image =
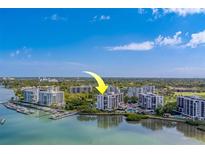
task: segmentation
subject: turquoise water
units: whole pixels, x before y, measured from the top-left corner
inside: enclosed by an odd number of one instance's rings
[[[14,96],[14,92],[12,90],[4,88],[3,86],[0,86],[0,103],[3,102],[7,101],[9,99]]]
[[[198,130],[195,127],[184,124],[176,124],[159,120],[144,120],[140,122],[136,123],[129,123],[125,121],[124,117],[120,116],[82,116],[78,115],[59,120],[49,120],[47,116],[41,116],[45,114],[43,112],[39,112],[29,116],[21,114],[11,110],[7,109],[0,104],[0,116],[7,120],[5,124],[0,126],[0,144],[109,144],[170,144],[205,144],[205,133]],[[0,88],[0,96],[1,100],[5,100],[5,95],[10,97],[13,93],[9,90],[5,90],[4,88]],[[11,95],[7,94],[11,92]]]

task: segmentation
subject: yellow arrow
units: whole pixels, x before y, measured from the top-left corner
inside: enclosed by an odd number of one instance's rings
[[[103,80],[100,76],[95,73],[87,71],[84,71],[84,73],[86,73],[94,77],[98,83],[98,86],[95,88],[103,95],[106,90],[107,90],[108,86],[106,85],[105,84]]]

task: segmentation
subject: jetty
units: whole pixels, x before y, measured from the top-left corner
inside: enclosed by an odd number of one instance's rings
[[[43,115],[41,115],[41,117],[45,116],[50,115],[49,119],[56,120],[71,116],[79,113],[76,111],[67,111],[60,109],[53,109],[48,107],[40,106],[33,104],[20,103],[16,103],[6,102],[8,103],[3,103],[4,106],[9,109],[16,111],[16,112],[28,115],[33,114],[35,111],[33,109],[44,111],[46,113]]]
[[[19,106],[13,103],[5,103],[3,104],[6,108],[17,111],[19,113],[26,114],[27,115],[32,114],[35,112],[33,110],[25,108],[26,107]]]
[[[59,113],[56,113],[50,116],[50,119],[55,120],[62,119],[63,118],[77,114],[79,112],[61,112],[63,113],[57,112]]]
[[[30,108],[43,111],[46,112],[53,113],[58,112],[54,109],[52,109],[50,108],[45,106],[41,106],[36,104],[28,103],[20,102],[22,103],[15,103],[13,104],[18,105],[26,108]]]

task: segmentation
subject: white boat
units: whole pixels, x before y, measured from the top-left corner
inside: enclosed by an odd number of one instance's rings
[[[0,119],[0,124],[3,125],[6,121],[6,119]]]

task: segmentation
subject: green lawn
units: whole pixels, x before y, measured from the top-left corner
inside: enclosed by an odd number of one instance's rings
[[[176,101],[177,96],[181,96],[179,95],[186,96],[197,96],[201,97],[205,99],[205,92],[194,92],[196,93],[190,92],[174,92],[176,93],[172,96],[164,96],[164,100],[165,104],[171,102],[176,102]]]
[[[205,98],[205,92],[193,92],[195,93],[191,92],[175,92],[176,97],[177,96],[181,95],[186,96],[194,96],[192,95],[197,96],[204,98]]]
[[[164,96],[164,100],[165,104],[171,102],[176,102],[176,96]]]

